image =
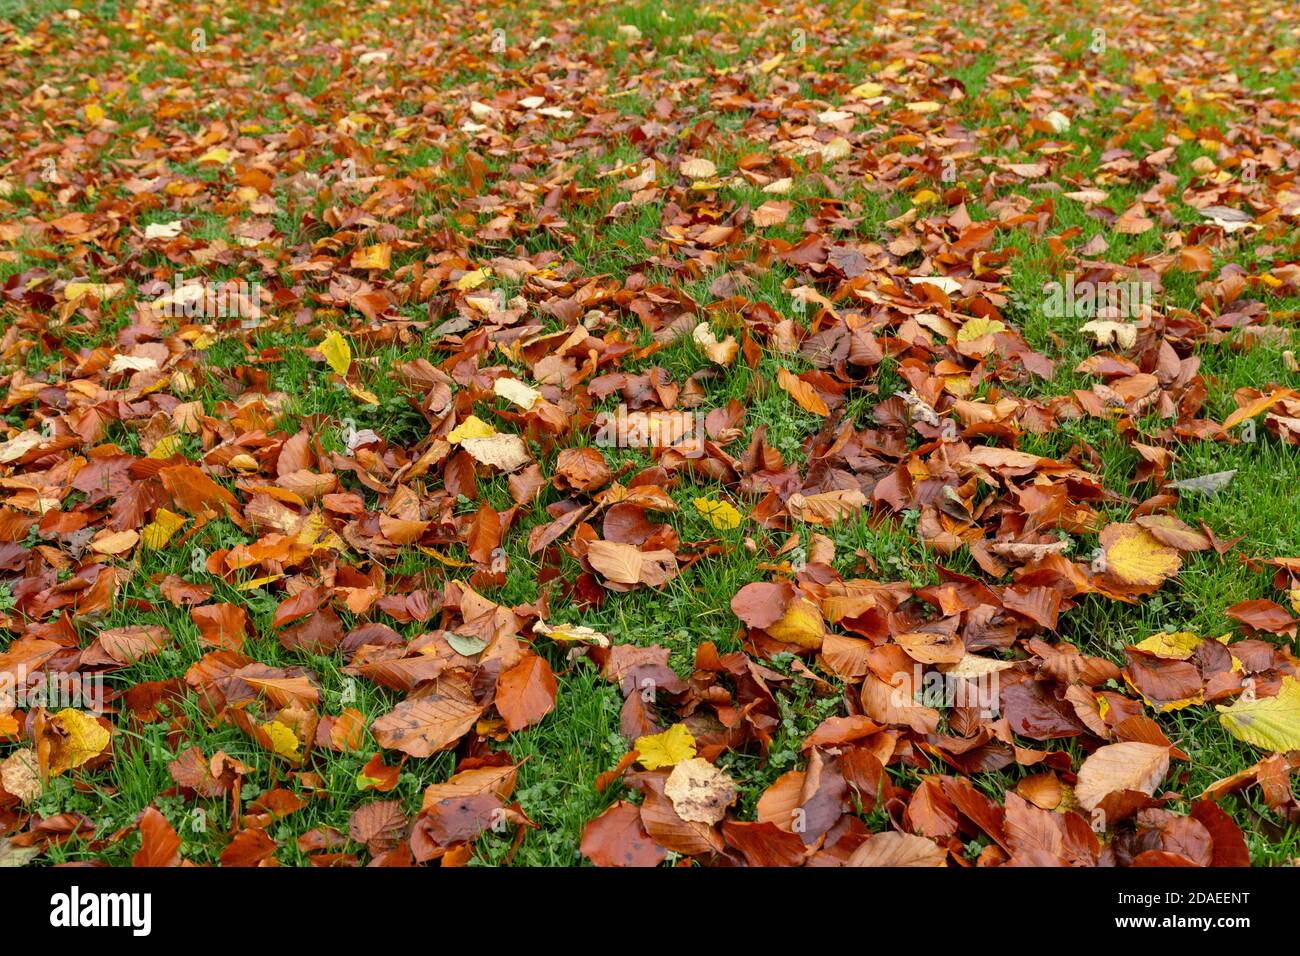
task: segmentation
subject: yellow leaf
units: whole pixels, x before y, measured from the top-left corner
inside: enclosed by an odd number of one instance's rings
[[[683,723],[676,723],[660,734],[640,737],[635,742],[634,747],[639,753],[638,762],[648,770],[652,770],[674,765],[681,761],[693,758],[696,754],[695,739]]]
[[[576,643],[602,647],[610,647],[610,642],[606,635],[589,627],[578,625],[561,625],[552,627],[539,620],[534,625],[534,633],[547,637],[554,641],[561,643]]]
[[[91,124],[96,125],[100,124],[105,118],[105,110],[97,103],[90,103],[85,108],[85,114],[87,119]]]
[[[1134,649],[1144,651],[1164,659],[1186,660],[1192,656],[1203,639],[1191,632],[1177,632],[1156,634],[1134,645]]]
[[[241,591],[248,591],[255,590],[275,581],[285,577],[284,573],[278,573],[252,579],[235,586],[235,589]]]
[[[103,752],[110,742],[110,733],[95,718],[76,709],[68,708],[58,712],[50,721],[67,735],[56,747],[51,757],[50,770],[53,775],[83,765]]]
[[[351,263],[354,268],[363,269],[374,269],[387,270],[391,263],[391,245],[387,243],[379,243],[354,252]]]
[[[1222,725],[1234,736],[1254,746],[1280,753],[1300,749],[1300,682],[1290,676],[1284,676],[1277,696],[1237,702],[1229,706],[1216,706]]]
[[[465,273],[456,283],[456,288],[461,291],[467,291],[477,288],[483,284],[492,272],[487,268],[481,268]]]
[[[339,375],[346,375],[350,368],[351,360],[351,351],[347,340],[337,331],[331,330],[325,337],[318,349],[326,359],[331,368]]]
[[[912,198],[913,204],[918,206],[928,204],[934,202],[939,198],[937,194],[928,189],[923,189],[916,192]]]
[[[743,519],[741,513],[728,502],[704,498],[697,498],[693,500],[694,506],[709,522],[715,529],[724,530],[734,529],[740,525]]]
[[[865,82],[851,89],[850,95],[856,98],[865,99],[871,99],[879,96],[883,93],[884,89],[882,84],[874,82]]]
[[[165,436],[159,440],[149,452],[146,457],[150,459],[165,460],[179,453],[183,444],[182,435],[173,433]]]
[[[816,604],[805,598],[800,597],[791,603],[780,620],[764,629],[774,639],[802,647],[817,649],[821,647],[825,632],[825,625],[821,613]]]
[[[941,104],[934,101],[919,101],[906,104],[908,111],[925,114],[935,112],[941,109]]]
[[[140,534],[146,548],[157,550],[166,544],[185,522],[185,518],[160,506],[152,521],[145,525]]]
[[[376,405],[380,404],[380,399],[373,392],[356,386],[350,383],[344,383],[350,394],[365,404]]]
[[[293,730],[277,720],[273,720],[260,726],[266,732],[271,742],[271,747],[274,752],[280,755],[292,758],[298,758],[299,741]]]
[[[230,151],[223,147],[214,147],[198,158],[196,162],[200,164],[225,165],[230,163],[231,157]]]
[[[476,416],[470,415],[467,419],[450,432],[447,436],[447,441],[452,444],[458,444],[467,439],[492,437],[497,434],[496,429],[491,425],[483,421]]]
[[[1104,550],[1106,571],[1120,582],[1140,587],[1155,588],[1181,568],[1181,559],[1177,550],[1163,544],[1139,525],[1118,523],[1109,525],[1102,531],[1100,542]]]
[[[88,295],[102,302],[107,302],[125,289],[124,283],[110,283],[68,282],[64,288],[64,295],[67,301],[71,302]]]
[[[463,568],[476,566],[471,562],[465,562],[440,553],[435,549],[423,546],[418,546],[418,550],[425,554],[434,558],[443,564],[450,567],[458,567]]]
[[[984,336],[1000,333],[1006,330],[1005,324],[1000,321],[981,316],[970,319],[963,324],[957,335],[957,342],[962,343],[973,341]]]

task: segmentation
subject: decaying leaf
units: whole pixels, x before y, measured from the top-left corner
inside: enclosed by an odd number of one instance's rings
[[[1149,795],[1153,794],[1168,771],[1170,756],[1168,747],[1134,741],[1107,744],[1085,758],[1078,771],[1078,781],[1075,787],[1075,797],[1086,810],[1093,810],[1111,793],[1126,790],[1138,791]]]
[[[1300,682],[1293,677],[1287,676],[1282,679],[1277,695],[1239,700],[1228,706],[1217,706],[1220,723],[1234,736],[1256,747],[1281,753],[1300,749]]]
[[[674,809],[684,821],[710,824],[717,823],[725,816],[727,809],[736,799],[735,783],[727,774],[701,758],[695,757],[678,761],[669,775],[664,786],[664,793],[672,803]]]

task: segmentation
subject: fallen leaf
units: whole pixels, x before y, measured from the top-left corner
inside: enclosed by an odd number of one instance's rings
[[[661,733],[637,738],[633,748],[639,752],[638,762],[648,770],[654,770],[691,759],[696,755],[695,739],[683,723],[676,723]]]

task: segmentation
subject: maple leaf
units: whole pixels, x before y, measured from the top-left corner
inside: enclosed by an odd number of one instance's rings
[[[696,753],[694,738],[684,724],[676,723],[661,733],[637,738],[633,747],[639,753],[638,760],[646,769],[651,770],[674,765],[681,761],[693,758]]]

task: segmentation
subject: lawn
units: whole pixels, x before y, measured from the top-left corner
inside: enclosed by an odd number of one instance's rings
[[[1297,362],[1300,10],[1293,4],[1144,3],[660,4],[337,2],[174,4],[0,0],[0,821],[0,864],[219,865],[1288,865],[1300,854],[1290,771],[1300,764],[1300,373]]]

